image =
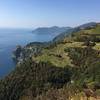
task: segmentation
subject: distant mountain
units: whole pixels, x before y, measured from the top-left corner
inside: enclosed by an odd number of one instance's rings
[[[68,30],[69,29],[71,29],[71,27],[62,27],[54,26],[52,27],[41,27],[36,29],[32,31],[32,33],[37,34],[59,34],[64,32]]]

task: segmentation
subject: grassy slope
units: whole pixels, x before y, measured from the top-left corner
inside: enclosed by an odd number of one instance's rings
[[[84,35],[86,33],[91,34],[89,35],[95,34],[93,35],[97,34],[100,35],[100,26],[99,23],[96,27],[88,29],[84,29],[74,34],[83,34]]]
[[[83,42],[77,41],[79,42],[75,41],[73,41],[69,42],[61,43],[54,47],[49,49],[45,49],[42,51],[42,55],[35,57],[33,57],[33,61],[34,60],[38,62],[41,61],[46,62],[50,62],[55,65],[59,67],[60,66],[64,67],[64,66],[68,65],[73,66],[71,62],[72,62],[72,61],[68,55],[69,54],[64,51],[66,48],[74,48],[79,47],[83,48],[86,46],[83,46]],[[73,38],[73,39],[77,37],[77,35],[82,36],[86,35],[87,36],[93,35],[93,34],[98,36],[96,37],[100,37],[99,34],[100,36],[100,25],[97,25],[95,28],[82,30],[76,33],[74,33],[75,35]],[[100,50],[100,43],[96,43],[96,44],[93,48],[93,49],[98,50]],[[68,40],[68,38],[65,38],[63,42]]]
[[[84,43],[85,42],[81,42],[73,39],[76,37],[77,37],[77,35],[83,36],[85,33],[88,33],[88,35],[86,34],[86,36],[89,36],[92,34],[93,36],[93,34],[97,36],[98,37],[99,37],[100,31],[100,25],[99,25],[97,26],[96,27],[91,29],[86,29],[73,34],[77,34],[73,37],[72,37],[71,41],[67,42],[68,38],[65,38],[64,41],[59,44],[58,43],[55,47],[47,49],[48,48],[44,49],[43,48],[42,55],[35,57],[33,57],[33,61],[34,60],[38,62],[42,61],[43,62],[50,62],[54,65],[60,67],[65,67],[66,65],[73,66],[71,67],[75,66],[77,67],[78,66],[80,67],[79,71],[77,75],[79,74],[80,77],[82,77],[82,81],[80,78],[80,80],[76,82],[76,84],[80,84],[83,80],[87,81],[92,87],[92,83],[93,84],[98,81],[98,79],[94,82],[93,81],[93,74],[91,74],[93,70],[94,67],[94,69],[97,73],[96,77],[97,79],[100,76],[99,73],[100,67],[99,69],[100,62],[99,64],[100,56],[100,42],[95,42],[96,45],[91,47],[90,51],[89,51],[87,46],[83,45]],[[69,51],[65,51],[65,49],[69,50],[70,48],[70,53]],[[87,72],[88,74],[88,76],[84,76]],[[80,70],[83,70],[82,75]],[[86,55],[85,56],[85,51],[88,54]],[[88,68],[86,67],[87,65],[88,67]],[[84,49],[86,48],[87,50]],[[75,64],[76,62],[76,65]]]
[[[55,65],[59,67],[60,66],[64,67],[64,66],[68,65],[73,66],[71,63],[71,60],[69,56],[67,55],[69,54],[64,51],[66,48],[77,47],[83,47],[82,44],[84,43],[80,42],[73,42],[73,43],[59,44],[55,47],[50,49],[45,49],[42,51],[42,55],[38,56],[35,58],[33,56],[33,60],[37,61],[50,62]]]

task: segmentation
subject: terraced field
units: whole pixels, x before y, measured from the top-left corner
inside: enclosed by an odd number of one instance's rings
[[[33,60],[37,61],[38,62],[42,61],[43,62],[49,62],[53,64],[58,67],[65,67],[66,65],[73,66],[72,62],[71,64],[72,61],[68,55],[67,51],[66,53],[65,50],[66,48],[79,47],[85,48],[84,47],[86,46],[83,46],[83,42],[75,42],[71,43],[67,43],[63,44],[62,43],[53,48],[49,49],[45,49],[42,51],[42,55],[35,57],[33,55]]]

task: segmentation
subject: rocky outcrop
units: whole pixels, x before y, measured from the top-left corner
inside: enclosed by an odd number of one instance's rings
[[[17,46],[16,46],[15,50],[13,52],[12,57],[15,62],[18,62],[21,56],[21,53],[23,48],[19,45]]]
[[[26,59],[33,57],[31,56],[35,56],[40,55],[43,48],[46,47],[47,43],[46,42],[42,43],[38,42],[34,42],[30,43],[24,47],[18,46],[16,48],[13,52],[13,56],[12,57],[14,61],[18,64],[23,63],[21,62],[28,60]]]

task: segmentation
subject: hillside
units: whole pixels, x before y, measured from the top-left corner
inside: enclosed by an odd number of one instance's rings
[[[46,62],[50,61],[52,63],[57,66],[63,66],[63,67],[67,65],[73,65],[71,64],[72,60],[72,58],[71,60],[68,54],[69,53],[64,51],[67,49],[73,48],[80,48],[85,49],[83,48],[88,48],[89,44],[92,46],[90,46],[94,51],[94,49],[98,51],[100,50],[100,25],[98,24],[92,28],[88,28],[82,29],[80,31],[70,34],[72,35],[68,37],[68,36],[66,37],[58,43],[51,44],[51,47],[47,48],[49,47],[43,49],[41,55],[40,55],[36,57],[33,56],[33,60],[36,60],[37,62],[40,61]],[[94,45],[92,44],[95,43]]]
[[[73,30],[69,32],[69,35],[64,35],[64,37],[59,41],[53,41],[46,43],[31,43],[24,47],[25,48],[20,48],[20,52],[18,52],[18,63],[15,70],[12,72],[6,77],[0,81],[0,100],[73,100],[82,100],[81,98],[85,98],[83,100],[87,100],[88,97],[93,98],[90,100],[95,100],[95,99],[99,100],[100,94],[100,24],[96,23],[97,24],[91,23],[93,24],[85,24],[73,29]],[[64,34],[68,34],[63,32],[60,36]]]

